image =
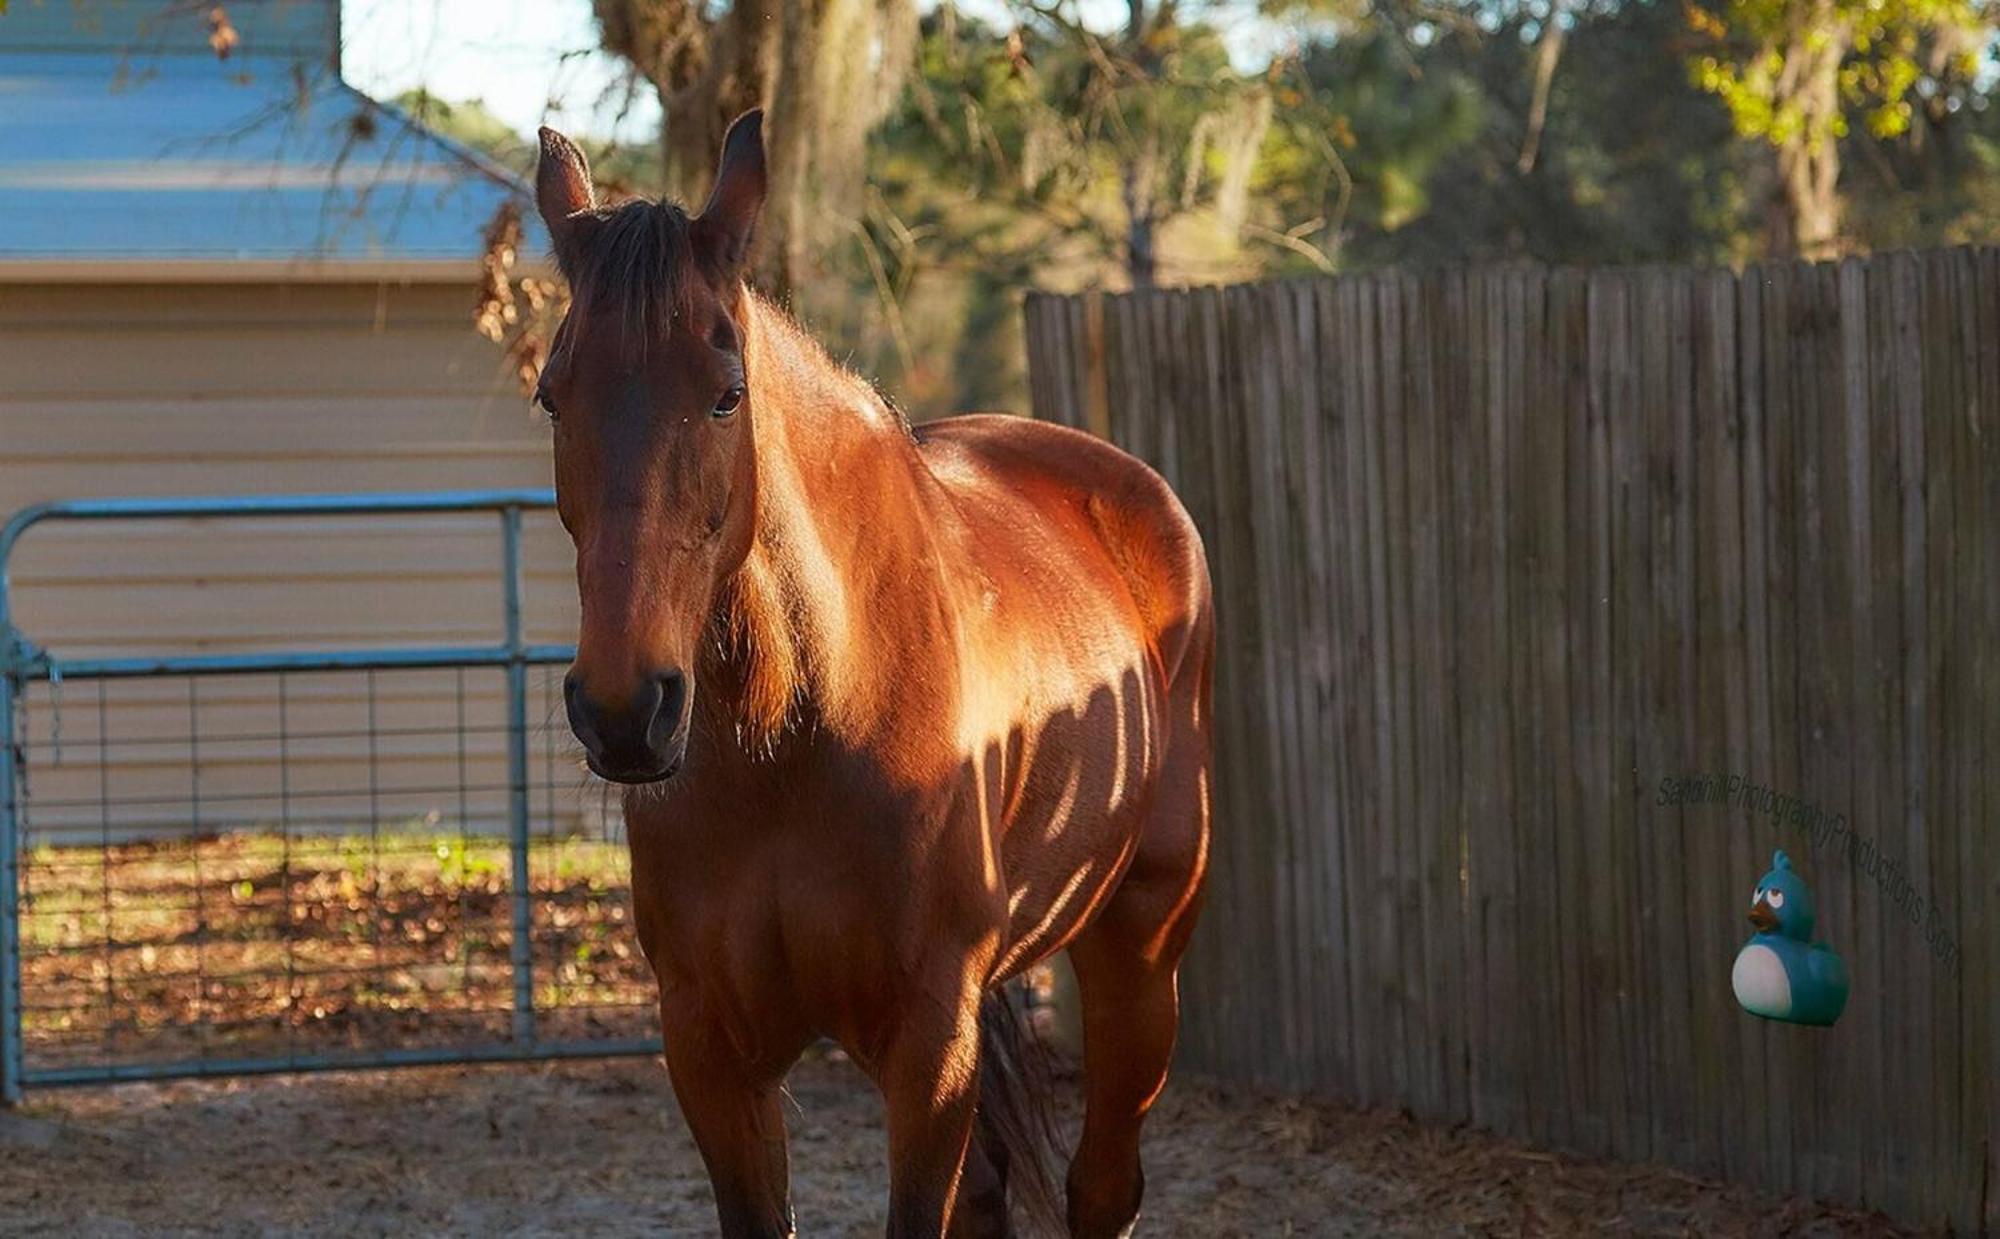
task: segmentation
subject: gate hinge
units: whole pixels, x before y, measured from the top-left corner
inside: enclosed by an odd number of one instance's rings
[[[29,640],[17,630],[10,627],[0,631],[0,674],[18,681],[44,678],[49,674],[50,661],[46,652]]]

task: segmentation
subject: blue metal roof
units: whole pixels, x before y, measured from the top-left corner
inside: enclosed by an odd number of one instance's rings
[[[503,200],[524,190],[509,174],[347,86],[327,60],[61,50],[15,44],[0,18],[0,261],[314,261],[328,264],[469,261],[480,252],[482,229]],[[531,234],[527,253],[543,243]]]
[[[185,53],[212,57],[210,15],[219,7],[238,37],[231,56],[238,58],[265,56],[333,63],[340,53],[340,0],[227,0],[219,4],[181,0],[12,0],[0,25],[0,46],[13,50],[80,51],[149,55]]]

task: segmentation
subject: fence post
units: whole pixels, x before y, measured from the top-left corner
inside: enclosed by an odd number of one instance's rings
[[[0,616],[0,1105],[13,1106],[22,1099],[22,1035],[20,943],[18,880],[17,756],[16,681],[14,673],[12,633]]]
[[[503,509],[503,577],[507,663],[508,812],[512,881],[512,909],[513,1037],[523,1046],[537,1040],[533,985],[531,881],[529,859],[530,827],[527,737],[527,663],[522,621],[521,508],[510,504]]]

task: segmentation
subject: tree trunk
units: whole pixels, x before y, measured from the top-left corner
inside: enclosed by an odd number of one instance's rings
[[[1828,138],[1817,146],[1796,140],[1778,149],[1778,189],[1772,221],[1772,241],[1775,252],[1815,261],[1837,256],[1841,209],[1838,192],[1839,156],[1837,144]]]
[[[708,31],[707,55],[698,75],[660,91],[663,114],[662,132],[669,187],[695,209],[705,195],[727,125],[741,113],[767,102],[776,68],[776,23],[772,0],[738,0]]]
[[[892,112],[916,58],[920,22],[915,0],[735,0],[719,6],[704,0],[591,0],[603,48],[627,60],[652,86],[664,110],[659,143],[665,162],[665,189],[691,210],[698,210],[708,192],[726,127],[747,109],[765,106],[769,189],[760,219],[751,280],[783,303],[812,296],[821,264],[851,245],[863,215],[869,134]],[[850,302],[841,283],[827,282],[826,297],[836,307]]]
[[[1148,288],[1156,283],[1157,137],[1149,124],[1138,150],[1126,152],[1121,161],[1121,196],[1127,219],[1127,269],[1132,288]],[[1128,19],[1126,31],[1126,58],[1137,71],[1150,79],[1156,61],[1146,48],[1147,20],[1146,0],[1128,0]]]
[[[1551,3],[1537,42],[1530,104],[1522,146],[1516,161],[1517,172],[1523,176],[1531,175],[1536,165],[1546,125],[1547,112],[1555,72],[1562,53],[1566,32],[1561,20],[1562,10],[1559,3]]]
[[[1851,47],[1852,31],[1832,17],[1831,5],[1823,2],[1814,6],[1805,26],[1787,49],[1777,85],[1777,102],[1798,110],[1801,122],[1777,147],[1778,186],[1769,228],[1773,251],[1815,261],[1837,255],[1841,213],[1838,192],[1840,165],[1837,128],[1842,115],[1838,68]]]
[[[1127,267],[1132,288],[1148,288],[1156,283],[1157,258],[1156,247],[1157,196],[1155,182],[1157,178],[1154,139],[1149,138],[1138,153],[1126,160],[1122,172],[1122,198],[1127,217]]]
[[[1157,262],[1154,241],[1154,221],[1148,216],[1133,215],[1128,233],[1128,274],[1133,288],[1140,289],[1155,286]]]

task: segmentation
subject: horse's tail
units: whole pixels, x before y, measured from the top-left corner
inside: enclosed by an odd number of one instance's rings
[[[1060,1236],[1068,1234],[1063,1192],[1054,1168],[1062,1142],[1054,1110],[1054,1084],[1049,1055],[1005,986],[985,993],[979,1013],[980,1055],[977,1136],[1007,1184],[1007,1196],[1029,1228],[1027,1233]]]

